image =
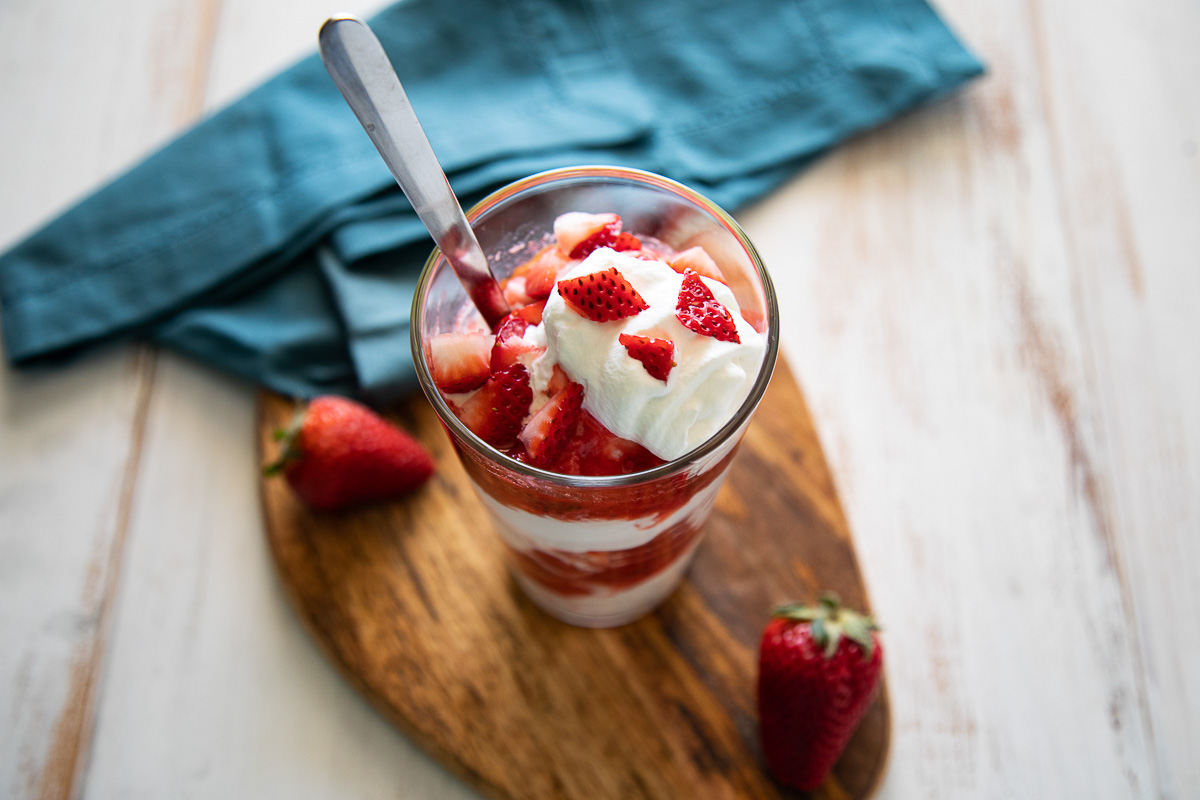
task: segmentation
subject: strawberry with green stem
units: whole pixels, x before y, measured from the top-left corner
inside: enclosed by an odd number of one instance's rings
[[[864,716],[878,689],[881,677],[883,652],[877,636],[878,625],[869,617],[842,607],[836,594],[823,593],[816,606],[788,605],[776,609],[761,638],[758,684],[758,709],[763,752],[769,769],[782,784],[810,791],[821,785]]]
[[[410,492],[428,480],[434,470],[434,463],[428,452],[413,438],[359,403],[338,396],[321,396],[299,408],[289,428],[276,431],[275,438],[284,444],[278,459],[264,468],[264,475],[283,473],[292,489],[310,508],[320,511],[330,511],[361,503],[391,498]]]

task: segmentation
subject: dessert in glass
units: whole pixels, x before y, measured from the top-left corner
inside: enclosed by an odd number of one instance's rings
[[[769,382],[778,350],[778,314],[771,280],[746,234],[722,209],[692,190],[658,175],[626,168],[593,166],[553,170],[515,182],[488,197],[466,213],[513,310],[491,330],[472,305],[449,264],[435,251],[425,266],[414,300],[411,341],[419,379],[506,548],[513,577],[535,604],[562,621],[595,628],[624,624],[649,612],[669,595],[682,579],[742,436]]]

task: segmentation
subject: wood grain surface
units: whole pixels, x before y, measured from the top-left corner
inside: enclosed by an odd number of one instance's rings
[[[1200,91],[1200,4],[1192,0],[934,0],[931,4],[985,61],[989,74],[961,93],[847,141],[738,217],[772,271],[782,308],[782,349],[799,376],[852,529],[860,567],[887,632],[892,751],[878,797],[959,800],[1021,797],[1177,800],[1200,798],[1200,625],[1200,269]],[[117,345],[51,370],[0,369],[0,797],[19,799],[479,800],[477,792],[417,747],[354,691],[313,644],[286,598],[263,533],[257,478],[257,388],[152,347]],[[8,0],[0,3],[0,148],[0,248],[6,248],[194,123],[314,49],[316,29],[333,12],[370,16],[385,0]],[[1032,650],[1017,634],[1054,623]]]
[[[485,794],[506,800],[633,798],[774,798],[782,795],[761,764],[755,703],[758,640],[772,606],[791,600],[811,601],[821,589],[834,589],[853,607],[868,606],[847,524],[803,398],[786,365],[781,365],[735,460],[687,579],[659,610],[631,624],[608,630],[579,629],[550,618],[527,600],[505,569],[503,548],[430,405],[418,395],[396,410],[396,421],[429,445],[439,466],[435,479],[410,498],[339,514],[311,514],[280,479],[264,479],[262,489],[268,539],[284,586],[305,625],[338,668],[371,702],[419,744]],[[890,731],[887,697],[883,689],[828,782],[815,797],[863,799],[871,795],[885,767]],[[260,401],[259,435],[264,461],[275,455],[272,431],[288,423],[294,407],[286,398],[264,393]]]

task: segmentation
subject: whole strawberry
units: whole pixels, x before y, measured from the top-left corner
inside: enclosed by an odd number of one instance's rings
[[[780,783],[806,791],[820,787],[871,704],[880,682],[883,655],[873,619],[841,607],[838,596],[825,592],[815,607],[788,605],[775,609],[761,640],[758,685],[758,706],[762,747],[768,767]]]
[[[284,473],[288,482],[299,497],[313,510],[328,511],[359,503],[393,497],[415,489],[432,475],[434,464],[428,452],[408,434],[393,426],[364,406],[341,397],[323,396],[314,399],[298,413],[290,429],[276,432],[276,438],[286,442],[280,458],[264,469],[264,474]]]

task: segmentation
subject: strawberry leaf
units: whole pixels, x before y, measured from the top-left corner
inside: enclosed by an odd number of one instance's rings
[[[772,613],[772,617],[810,623],[814,641],[824,651],[826,658],[831,658],[836,652],[843,637],[855,642],[861,649],[865,658],[870,658],[875,646],[874,633],[882,629],[871,617],[843,607],[837,594],[823,591],[816,606],[798,605],[794,604],[777,607]]]

